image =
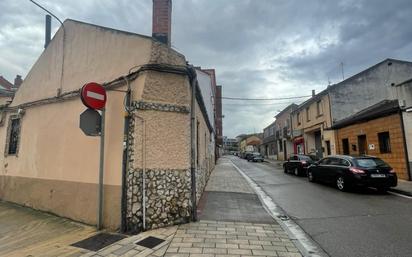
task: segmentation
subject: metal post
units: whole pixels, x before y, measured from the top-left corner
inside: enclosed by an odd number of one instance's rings
[[[99,175],[98,196],[98,206],[97,225],[97,229],[100,230],[102,229],[103,217],[103,185],[104,165],[104,150],[105,122],[105,110],[103,107],[102,111],[101,116],[101,123],[100,144],[100,156],[99,171]]]

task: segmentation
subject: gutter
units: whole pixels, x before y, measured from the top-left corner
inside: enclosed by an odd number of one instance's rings
[[[192,215],[192,221],[197,221],[197,217],[196,194],[196,142],[195,144],[196,138],[196,115],[195,111],[196,103],[196,95],[197,81],[195,69],[191,66],[188,70],[192,73],[192,77],[190,78],[191,92],[191,106],[190,111],[191,119],[190,126],[191,130],[190,134],[191,150],[191,193]]]

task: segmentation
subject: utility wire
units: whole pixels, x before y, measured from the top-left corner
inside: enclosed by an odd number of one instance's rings
[[[270,98],[250,98],[232,97],[221,97],[221,99],[230,100],[237,100],[254,101],[262,101],[279,100],[284,100],[297,99],[310,97],[313,95],[306,95],[304,96],[300,96],[288,97]]]

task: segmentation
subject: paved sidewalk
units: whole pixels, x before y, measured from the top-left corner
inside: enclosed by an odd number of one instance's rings
[[[129,256],[146,257],[158,257],[162,256],[171,257],[235,257],[262,256],[297,257],[301,255],[293,243],[277,222],[264,210],[258,198],[248,184],[234,168],[228,158],[221,158],[212,174],[200,203],[199,212],[200,221],[192,223],[149,231],[124,239],[97,252],[89,252],[82,257],[98,256],[123,257]],[[152,249],[137,245],[136,242],[150,236],[166,240]]]
[[[398,178],[398,183],[397,187],[389,189],[391,191],[402,194],[410,196],[412,196],[412,181],[399,180]]]

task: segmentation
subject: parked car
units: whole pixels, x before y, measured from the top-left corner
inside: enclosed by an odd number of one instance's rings
[[[285,173],[288,173],[292,171],[294,175],[299,176],[306,176],[308,167],[311,165],[315,163],[315,161],[313,157],[308,155],[295,154],[291,154],[287,161],[283,163],[283,168]]]
[[[324,158],[310,166],[308,169],[308,179],[310,182],[321,181],[330,183],[334,183],[339,190],[345,191],[354,186],[373,187],[383,192],[388,190],[390,186],[394,188],[397,184],[397,176],[394,170],[389,165],[379,158],[370,156],[361,156],[357,157],[342,155],[332,156]]]
[[[254,152],[252,153],[247,156],[247,160],[249,161],[258,162],[262,162],[264,161],[264,157],[258,152]]]

